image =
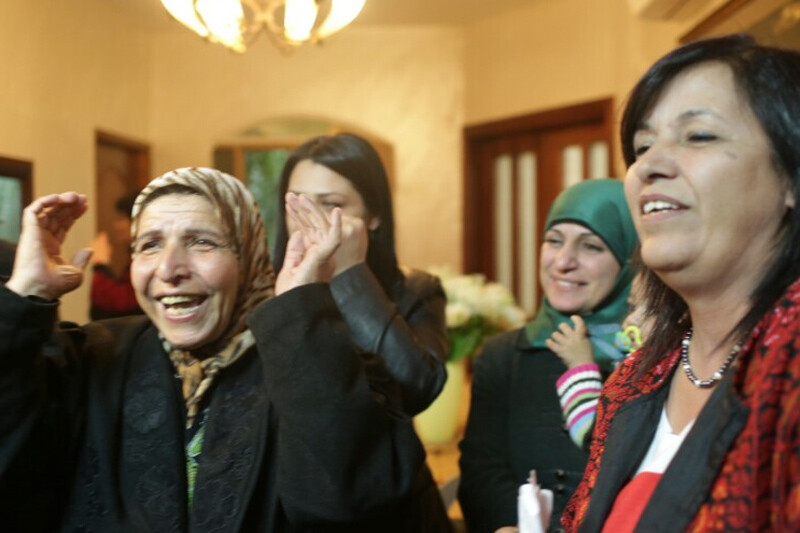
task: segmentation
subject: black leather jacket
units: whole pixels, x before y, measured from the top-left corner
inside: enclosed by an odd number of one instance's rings
[[[414,416],[426,408],[438,395],[447,379],[444,362],[448,348],[445,320],[446,298],[438,278],[420,271],[405,272],[392,290],[391,297],[385,292],[367,265],[361,263],[337,275],[330,283],[334,298],[350,330],[352,341],[365,352],[376,354],[383,360],[388,378],[392,379],[401,387],[402,405],[397,407],[407,416]]]

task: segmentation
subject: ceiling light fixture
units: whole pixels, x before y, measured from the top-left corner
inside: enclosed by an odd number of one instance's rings
[[[365,0],[160,0],[173,18],[209,41],[220,44],[240,53],[244,52],[260,31],[264,29],[282,50],[288,50],[309,42],[317,43],[351,23],[362,10]]]

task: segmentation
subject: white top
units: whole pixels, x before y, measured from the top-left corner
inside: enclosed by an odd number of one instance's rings
[[[652,442],[648,451],[638,469],[635,473],[649,472],[663,474],[680,447],[686,436],[693,425],[694,420],[687,424],[679,434],[674,433],[666,414],[666,409],[662,409],[661,417]]]

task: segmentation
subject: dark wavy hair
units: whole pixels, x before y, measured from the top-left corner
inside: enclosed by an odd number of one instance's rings
[[[795,197],[800,200],[800,53],[761,45],[748,35],[738,34],[694,42],[675,49],[657,61],[634,87],[624,112],[621,125],[621,144],[626,164],[629,168],[635,161],[634,135],[658,101],[665,87],[679,74],[689,68],[707,62],[723,63],[730,68],[740,97],[748,103],[770,142],[772,161],[779,175],[785,179]],[[791,283],[800,276],[800,209],[788,209],[776,238],[776,248],[771,263],[750,297],[751,308],[728,334],[726,340],[744,338]],[[644,373],[677,344],[689,321],[687,304],[650,270],[644,268],[644,291],[649,315],[653,318],[654,326],[645,343],[643,363],[640,368]]]
[[[284,199],[292,172],[300,161],[309,160],[326,167],[350,181],[363,200],[369,217],[379,217],[380,223],[376,229],[369,231],[369,241],[366,262],[386,293],[391,297],[394,286],[400,275],[395,252],[394,221],[391,196],[386,171],[375,149],[363,138],[351,133],[339,133],[334,135],[321,136],[310,139],[291,153],[283,169],[279,182],[278,224],[274,246],[274,265],[276,272],[282,268],[288,236]]]

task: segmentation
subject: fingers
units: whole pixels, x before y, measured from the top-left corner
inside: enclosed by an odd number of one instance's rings
[[[572,315],[570,318],[574,324],[576,333],[582,336],[587,336],[587,328],[584,320],[578,315]]]
[[[546,346],[553,352],[563,360],[562,353],[561,355],[562,349],[562,345],[555,341],[551,338],[545,340]],[[566,362],[565,360],[565,364],[567,364]]]
[[[286,208],[287,212],[301,230],[306,233],[306,238],[312,237],[313,232],[320,232],[324,234],[328,231],[330,224],[327,214],[315,204],[310,199],[304,195],[299,195],[292,193],[287,193],[286,198]]]
[[[572,326],[569,322],[562,322],[558,327],[558,328],[554,334],[559,332],[564,335],[569,335],[574,333],[575,331]]]
[[[304,195],[299,195],[292,193],[286,193],[286,211],[296,224],[304,239],[306,249],[317,248],[317,252],[323,259],[327,259],[334,252],[341,242],[342,238],[342,216],[341,209],[335,208],[328,214]]]
[[[364,222],[361,218],[346,215],[342,212],[342,224],[341,243],[337,249],[333,259],[335,266],[335,276],[353,266],[366,260],[368,250],[369,242],[367,231]]]
[[[331,213],[330,225],[327,232],[324,237],[323,241],[320,244],[320,255],[324,258],[329,258],[336,250],[341,243],[342,235],[342,214],[340,208],[335,208]]]
[[[86,196],[73,192],[47,195],[36,200],[26,209],[28,223],[35,221],[40,227],[53,235],[58,241],[63,242],[64,237],[75,221],[83,215],[88,208]]]
[[[301,214],[304,215],[311,227],[321,231],[326,231],[330,224],[327,214],[318,206],[305,195],[299,195],[299,200],[298,204]]]
[[[90,248],[82,248],[74,255],[71,264],[75,267],[83,271],[88,263],[94,251]]]
[[[302,260],[305,253],[305,248],[302,233],[297,231],[291,235],[287,244],[283,268],[288,268],[292,269],[298,266]]]

